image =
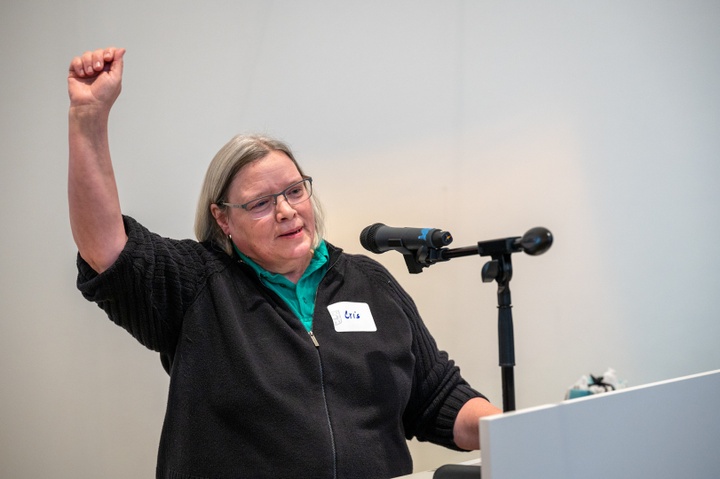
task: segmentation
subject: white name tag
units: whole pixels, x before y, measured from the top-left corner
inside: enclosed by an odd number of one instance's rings
[[[367,303],[349,302],[340,302],[327,306],[333,321],[336,332],[372,332],[377,331],[377,328]]]

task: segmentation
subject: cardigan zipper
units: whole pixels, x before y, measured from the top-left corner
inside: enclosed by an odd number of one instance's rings
[[[337,453],[333,428],[330,416],[329,407],[325,388],[324,377],[324,371],[322,359],[319,349],[319,344],[312,331],[309,331],[309,335],[315,345],[318,357],[321,392],[325,409],[327,424],[330,436],[330,440],[332,452],[333,462],[332,466],[333,468],[333,479],[337,479]]]
[[[320,344],[311,329],[308,333],[318,355],[318,364],[320,367],[320,387],[325,408],[325,416],[327,420],[328,430],[330,434],[330,445],[332,449],[333,479],[337,479],[337,449],[335,446],[335,435],[330,417],[330,407],[328,404],[327,396],[325,393],[325,372],[323,366],[322,356],[320,353]],[[337,261],[337,258],[334,262],[329,264],[326,273],[334,266]],[[315,292],[315,301],[317,304],[317,289]],[[325,278],[324,275],[320,282],[321,284]],[[318,289],[320,289],[320,284],[318,284]]]
[[[308,333],[316,349],[318,356],[321,389],[325,410],[332,450],[333,462],[333,479],[337,479],[337,453],[333,428],[330,416],[329,407],[325,388],[324,375],[324,371],[322,357],[319,350],[320,345],[312,330],[307,332]],[[337,259],[328,266],[328,271],[334,266],[337,261]],[[317,290],[314,297],[317,301]],[[326,277],[322,277],[321,284],[324,279]],[[318,290],[320,286],[318,285]]]

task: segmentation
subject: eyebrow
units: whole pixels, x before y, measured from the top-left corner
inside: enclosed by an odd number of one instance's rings
[[[276,191],[266,192],[252,196],[245,200],[241,200],[239,204],[244,204],[251,201],[269,196],[272,196],[281,192],[282,192],[290,186],[302,181],[305,180],[305,177],[301,176],[298,179],[292,180],[285,185],[280,191]]]

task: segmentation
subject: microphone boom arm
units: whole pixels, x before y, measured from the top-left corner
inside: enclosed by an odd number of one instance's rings
[[[497,281],[499,362],[501,369],[503,397],[503,410],[507,412],[515,410],[514,368],[515,364],[514,337],[511,296],[509,285],[512,275],[511,254],[522,251],[530,255],[540,255],[549,249],[552,244],[553,236],[547,228],[537,227],[529,230],[521,237],[512,237],[479,242],[474,246],[449,249],[445,247],[441,248],[422,247],[415,251],[408,251],[403,254],[410,273],[420,273],[424,267],[428,267],[436,262],[447,261],[453,258],[475,255],[486,256],[492,258],[482,268],[482,282]]]
[[[453,248],[442,247],[438,248],[424,246],[415,250],[405,250],[403,254],[409,272],[415,274],[422,272],[423,268],[439,262],[447,261],[454,258],[473,255],[490,256],[494,259],[499,255],[511,254],[522,251],[529,255],[535,256],[542,254],[551,247],[553,240],[552,232],[543,227],[534,227],[529,230],[521,237],[512,237],[478,242],[476,246]],[[490,282],[496,278],[483,276],[483,282]]]

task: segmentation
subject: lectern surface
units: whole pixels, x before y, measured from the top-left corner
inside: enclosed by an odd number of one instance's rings
[[[720,394],[720,370],[562,402],[558,404],[528,409],[481,419],[480,423],[482,451],[483,479],[516,479],[520,478],[547,479],[701,478],[720,477],[720,409],[717,405]]]

